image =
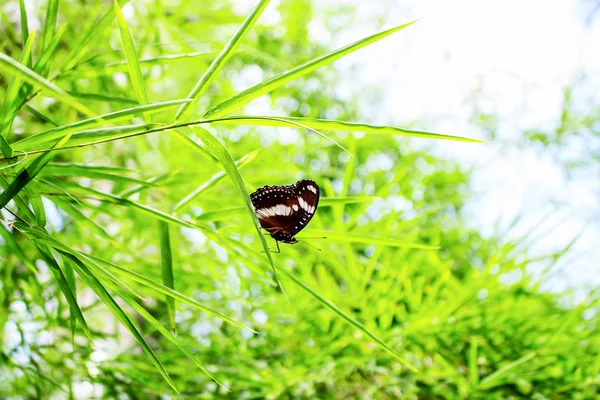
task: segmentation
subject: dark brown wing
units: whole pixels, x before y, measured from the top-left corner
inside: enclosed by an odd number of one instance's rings
[[[292,205],[296,200],[296,196],[294,185],[288,185],[286,186],[266,186],[260,188],[250,196],[252,202],[260,223],[263,228],[272,234],[276,232],[287,232],[293,227],[292,214],[293,210]]]
[[[314,181],[308,180],[302,180],[293,185],[281,186],[267,186],[260,188],[250,196],[261,225],[266,230],[277,240],[288,240],[305,227],[312,218],[317,208],[320,192],[318,186]]]
[[[292,228],[287,233],[292,236],[296,235],[299,232],[307,225],[314,215],[318,205],[320,194],[320,190],[317,184],[311,180],[301,180],[294,185],[296,194],[295,202],[291,205],[294,212],[294,223]]]

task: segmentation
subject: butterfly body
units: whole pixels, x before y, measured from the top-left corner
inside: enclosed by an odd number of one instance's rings
[[[313,180],[301,180],[292,185],[274,186],[265,186],[256,190],[250,197],[256,213],[262,228],[268,231],[276,241],[291,244],[298,243],[294,236],[304,228],[312,218],[316,210],[320,195],[319,186]]]

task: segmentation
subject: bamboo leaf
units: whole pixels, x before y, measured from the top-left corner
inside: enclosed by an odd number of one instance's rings
[[[27,13],[25,5],[24,0],[19,0],[20,15],[21,27],[21,37],[23,48],[24,49],[25,49],[29,34],[28,21]]]
[[[74,47],[73,49],[66,58],[61,69],[61,72],[67,71],[73,68],[85,54],[91,46],[93,42],[100,39],[104,30],[109,26],[115,15],[115,7],[106,7],[109,9],[100,20],[96,23],[91,24],[91,28]],[[121,8],[130,1],[128,0],[123,0],[119,1]]]
[[[7,137],[14,120],[14,115],[17,108],[17,101],[21,85],[21,79],[18,75],[14,75],[9,83],[0,112],[0,147],[5,157],[9,158],[13,156],[13,152],[10,145],[6,142],[5,138]],[[28,38],[21,55],[20,63],[26,66],[30,61],[32,47],[35,40],[35,31],[32,31]]]
[[[49,249],[44,244],[36,244],[36,247],[42,257],[53,273],[58,284],[69,305],[71,314],[74,319],[79,322],[85,334],[91,342],[93,342],[93,338],[82,312],[77,302],[76,297],[72,289],[72,288]],[[75,336],[74,328],[72,325],[73,332],[73,336]]]
[[[351,122],[295,117],[245,116],[232,116],[210,122],[212,123],[238,125],[273,126],[299,128],[298,124],[317,130],[324,130],[348,132],[354,132],[384,134],[423,138],[448,140],[481,143],[482,141],[474,139],[457,136],[421,131],[405,129],[389,126],[382,126]]]
[[[25,188],[25,190],[30,202],[34,213],[36,217],[36,222],[39,227],[43,228],[46,224],[46,215],[44,205],[40,193],[39,189],[36,182],[30,182]]]
[[[251,332],[257,333],[255,330],[223,314],[218,311],[204,305],[196,300],[148,278],[127,268],[122,267],[118,265],[89,254],[85,255],[81,255],[112,270],[117,274],[126,276],[130,279],[158,292],[189,305],[201,311],[208,312],[233,325]]]
[[[228,174],[222,171],[217,173],[186,196],[175,205],[173,212],[176,212],[189,203],[202,193],[214,186],[219,182]],[[242,168],[254,160],[260,151],[260,149],[257,149],[247,154],[235,162],[238,169]]]
[[[191,128],[195,134],[197,131],[202,141],[206,146],[210,152],[218,158],[226,172],[238,190],[240,195],[253,222],[253,224],[269,260],[274,275],[273,279],[279,286],[283,290],[277,278],[277,274],[272,256],[267,243],[261,230],[260,225],[244,183],[243,179],[233,159],[225,147],[209,132],[203,128],[197,127],[196,129]]]
[[[23,139],[14,144],[15,148],[27,150],[33,147],[65,136],[70,133],[78,131],[87,128],[103,124],[113,123],[143,115],[147,113],[153,114],[181,104],[190,100],[184,99],[182,100],[174,100],[138,106],[86,119],[51,129]]]
[[[49,161],[51,161],[55,154],[51,152],[44,153],[33,161],[27,168],[23,169],[9,185],[4,192],[0,194],[0,209],[6,206],[10,200],[11,200],[32,180],[33,180]],[[52,148],[60,148],[70,137],[66,136]]]
[[[56,79],[69,80],[78,80],[84,78],[99,77],[113,74],[117,72],[127,72],[129,68],[128,64],[125,60],[124,62],[117,62],[86,68],[74,68],[68,72],[62,74]],[[190,52],[188,53],[174,54],[138,59],[139,67],[150,68],[155,65],[162,66],[175,62],[188,59],[203,58],[209,58],[218,54],[215,52]]]
[[[163,284],[170,289],[174,289],[174,280],[173,265],[169,226],[165,221],[159,221],[158,224],[160,243],[162,272]],[[167,312],[169,317],[169,321],[172,331],[176,332],[175,315],[175,302],[173,298],[167,296],[166,300],[167,306]]]
[[[149,103],[145,85],[134,44],[129,31],[127,24],[117,0],[114,0],[114,6],[119,28],[121,34],[121,38],[126,58],[130,78],[137,96],[138,101],[140,105],[145,105]],[[152,119],[148,115],[144,115],[146,124],[152,123]]]
[[[45,70],[49,63],[57,48],[61,38],[69,23],[64,23],[59,29],[43,52],[42,54],[35,64],[33,70],[40,74]]]
[[[439,246],[435,246],[409,242],[400,241],[395,239],[374,237],[369,234],[358,234],[346,232],[337,232],[322,230],[310,229],[306,229],[297,235],[300,238],[326,238],[327,240],[340,241],[345,243],[349,242],[360,243],[371,245],[380,245],[394,247],[402,247],[427,250],[435,250],[439,249]]]
[[[145,339],[126,314],[102,284],[87,267],[84,263],[80,261],[77,257],[70,253],[59,250],[70,262],[79,275],[86,283],[98,296],[120,321],[125,328],[129,331],[153,364],[163,378],[171,387],[174,391],[178,393],[177,389],[164,367],[154,352]]]
[[[44,24],[44,28],[42,38],[42,47],[45,51],[47,49],[51,41],[51,39],[54,35],[57,19],[58,10],[59,4],[59,0],[48,0],[45,20]]]
[[[228,60],[235,52],[241,42],[247,33],[254,24],[271,0],[262,0],[254,9],[220,53],[213,61],[209,67],[194,87],[187,97],[193,99],[192,102],[182,105],[177,112],[175,117],[176,121],[186,119],[192,111],[198,100],[207,88],[211,81],[216,77]]]
[[[168,340],[171,342],[188,358],[206,375],[221,387],[225,388],[222,383],[217,380],[207,369],[203,367],[193,355],[189,351],[184,348],[176,337],[138,303],[125,293],[121,292],[118,294],[143,318],[147,321]]]
[[[410,22],[365,38],[329,53],[325,55],[309,61],[295,68],[277,75],[268,80],[243,91],[232,97],[212,107],[204,114],[204,118],[217,118],[243,106],[254,99],[270,92],[275,89],[284,85],[291,81],[309,73],[359,49],[382,39],[389,35],[407,27],[417,21]]]
[[[95,113],[78,101],[56,85],[32,70],[20,64],[0,51],[0,67],[9,73],[15,74],[17,76],[22,80],[40,89],[48,95],[61,101],[86,115],[91,116]]]

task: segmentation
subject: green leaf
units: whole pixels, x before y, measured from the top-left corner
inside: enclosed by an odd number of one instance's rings
[[[283,290],[277,278],[277,274],[272,256],[267,243],[261,230],[260,225],[244,183],[243,179],[233,159],[227,150],[220,141],[215,138],[210,132],[201,127],[192,128],[194,133],[198,132],[202,141],[206,146],[210,152],[218,158],[226,172],[238,190],[240,195],[253,222],[253,224],[269,260],[274,275],[273,279],[279,286]]]
[[[291,81],[309,73],[361,48],[380,40],[391,34],[396,32],[409,26],[417,21],[413,21],[365,38],[310,61],[290,70],[277,75],[268,80],[243,91],[232,97],[212,107],[204,114],[204,118],[217,118],[243,106],[254,99],[270,92],[275,89],[284,85]]]
[[[152,185],[143,180],[128,177],[123,174],[130,171],[120,168],[116,168],[97,166],[93,166],[70,164],[49,164],[43,170],[42,175],[47,176],[76,177],[86,177],[94,179],[107,180],[119,183],[127,184],[148,185]]]
[[[534,351],[525,355],[514,361],[508,363],[483,379],[482,379],[478,388],[483,389],[489,389],[502,383],[502,379],[506,377],[509,372],[514,373],[513,369],[522,364],[528,361],[538,354]]]
[[[26,201],[19,195],[14,197],[15,204],[19,207],[19,212],[21,213],[28,219],[33,223],[36,218],[32,211],[30,210],[28,205]],[[4,191],[8,190],[10,185],[4,176],[0,174],[0,185],[4,190]]]
[[[414,372],[418,372],[417,369],[405,360],[392,348],[386,343],[356,320],[344,312],[334,304],[322,296],[294,275],[286,270],[278,266],[278,269],[287,277],[318,300],[320,302],[340,316],[347,322],[371,338],[376,343],[401,363]]]
[[[258,333],[251,328],[223,314],[218,311],[204,305],[196,300],[148,278],[127,268],[122,267],[118,265],[88,254],[81,254],[81,255],[109,268],[117,274],[126,276],[130,279],[158,292],[189,305],[201,311],[208,312],[229,323],[235,326],[249,331],[254,333]]]
[[[184,348],[176,337],[148,312],[137,302],[125,293],[119,292],[120,297],[124,300],[143,318],[147,321],[168,340],[171,342],[188,358],[206,375],[220,386],[224,388],[224,386],[205,368],[197,360],[189,351]]]
[[[45,245],[37,243],[36,246],[40,254],[53,273],[60,289],[65,297],[69,305],[72,317],[79,322],[85,334],[91,342],[93,342],[93,338],[82,312],[78,304],[74,293],[71,286],[59,266],[51,252]],[[74,326],[73,329],[73,336],[75,336]]]
[[[110,24],[115,15],[115,7],[107,7],[108,11],[104,15],[97,23],[92,23],[91,28],[73,48],[73,49],[66,58],[61,69],[61,72],[67,71],[73,68],[91,47],[92,43],[102,38],[102,33]],[[122,0],[118,3],[122,7],[130,1],[128,0]]]
[[[28,21],[27,13],[25,5],[24,0],[19,0],[20,13],[21,29],[21,38],[23,46],[23,49],[25,49],[29,34]]]
[[[145,85],[134,44],[129,31],[127,24],[117,0],[114,0],[114,6],[116,14],[122,42],[126,58],[130,78],[132,82],[138,101],[140,105],[145,105],[149,103]],[[148,115],[144,115],[146,124],[152,123],[152,119]]]
[[[20,64],[0,51],[0,67],[9,73],[15,74],[20,79],[40,89],[48,95],[61,101],[88,116],[93,116],[94,112],[78,101],[63,90],[42,76],[36,73],[32,70]]]
[[[78,131],[87,128],[103,124],[112,123],[124,120],[129,119],[149,113],[153,114],[181,104],[190,100],[185,99],[181,100],[173,100],[134,107],[94,117],[51,129],[23,139],[14,144],[15,148],[26,150],[38,145],[63,137],[70,133]]]
[[[64,23],[59,29],[43,52],[42,54],[35,64],[33,70],[40,74],[45,70],[54,54],[62,36],[67,27],[68,23]]]
[[[13,152],[10,146],[5,139],[7,137],[14,120],[14,115],[17,110],[17,101],[21,85],[21,79],[18,75],[14,75],[9,83],[0,112],[0,147],[5,157],[9,158],[13,156]],[[19,62],[25,66],[29,63],[32,47],[35,40],[35,31],[32,31],[25,45]]]
[[[42,39],[42,47],[45,51],[47,49],[51,41],[51,39],[54,35],[57,19],[59,0],[48,0],[46,14]]]
[[[394,247],[402,247],[429,250],[435,250],[439,249],[439,246],[435,246],[409,242],[406,242],[388,238],[382,238],[374,237],[369,234],[358,234],[346,232],[337,232],[322,230],[310,229],[306,229],[297,235],[300,238],[324,238],[335,241],[361,243],[372,245],[380,245]]]
[[[112,103],[117,103],[132,106],[138,105],[138,100],[125,97],[114,96],[97,93],[91,93],[71,92],[68,93],[74,97],[90,101],[96,101]]]
[[[52,152],[44,153],[33,161],[26,169],[23,169],[0,196],[0,209],[6,206],[10,200],[14,198],[30,181],[34,179],[37,175],[44,167],[56,154]],[[56,144],[53,148],[60,148],[69,138],[69,136],[65,136],[61,141]]]
[[[129,69],[128,64],[125,60],[124,62],[118,62],[85,68],[74,68],[68,72],[62,74],[56,79],[69,80],[78,80],[84,78],[98,77],[102,76],[111,75],[117,72],[125,72]],[[153,66],[163,66],[178,61],[197,58],[208,58],[219,54],[215,52],[190,52],[188,53],[174,54],[138,59],[138,62],[141,67],[149,68]]]
[[[173,265],[169,226],[165,221],[159,221],[158,225],[160,242],[162,271],[163,284],[170,289],[174,289],[174,280]],[[173,298],[167,296],[166,300],[167,306],[167,311],[172,331],[176,332],[175,315],[175,302]]]
[[[154,352],[145,339],[116,301],[110,294],[102,284],[87,267],[85,264],[72,254],[61,250],[57,250],[62,254],[70,261],[72,265],[79,275],[86,283],[98,296],[120,321],[125,328],[129,331],[141,347],[163,378],[171,387],[174,391],[178,393],[176,386],[169,376],[164,367]]]
[[[222,171],[217,173],[186,196],[176,204],[173,210],[175,212],[179,210],[183,207],[188,204],[198,196],[202,193],[214,186],[219,182],[228,174]],[[245,155],[234,163],[239,170],[254,160],[260,151],[262,149],[257,149]]]
[[[32,208],[36,217],[36,222],[39,227],[43,228],[46,224],[46,215],[45,210],[39,189],[36,182],[30,182],[25,188],[26,193],[32,206]]]
[[[234,53],[247,33],[254,24],[271,0],[262,0],[254,9],[220,53],[213,61],[209,67],[194,87],[187,97],[193,99],[192,102],[182,105],[176,114],[175,118],[177,121],[186,119],[192,111],[198,100],[207,88],[209,84],[218,74],[229,59]]]
[[[405,129],[389,126],[382,126],[342,121],[295,117],[246,116],[233,116],[211,121],[211,123],[238,125],[273,126],[299,128],[298,124],[317,130],[322,130],[384,134],[433,139],[450,140],[468,142],[483,143],[480,140],[456,136],[413,130]]]

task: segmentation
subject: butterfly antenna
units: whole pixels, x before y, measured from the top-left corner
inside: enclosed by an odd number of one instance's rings
[[[298,240],[298,242],[299,242],[309,245],[309,246],[314,248],[319,251],[322,251],[322,249],[315,247],[317,246],[311,245],[311,244],[307,242],[302,240]]]

